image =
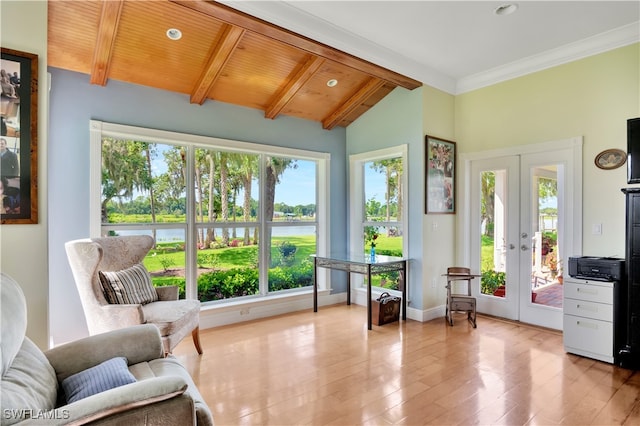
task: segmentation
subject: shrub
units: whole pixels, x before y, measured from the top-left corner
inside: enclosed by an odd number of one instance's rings
[[[209,272],[202,274],[198,277],[198,298],[202,301],[209,301],[257,294],[259,291],[259,277],[258,270],[253,268],[235,268],[230,270]]]
[[[500,286],[506,284],[506,272],[499,272],[492,270],[486,270],[481,272],[481,292],[484,294],[492,294]]]
[[[212,268],[216,267],[218,262],[218,258],[214,255],[211,253],[203,253],[201,252],[197,254],[197,261],[198,267],[202,267],[209,266]]]
[[[291,288],[290,285],[292,284],[293,280],[288,268],[277,267],[269,270],[269,290],[274,291],[286,289]]]
[[[278,250],[280,254],[280,264],[284,266],[288,266],[292,265],[295,260],[295,255],[297,251],[297,247],[293,244],[288,241],[282,241],[278,246]]]
[[[175,261],[171,258],[167,256],[161,256],[159,260],[159,261],[165,272],[169,269],[169,267],[173,266],[175,265]]]

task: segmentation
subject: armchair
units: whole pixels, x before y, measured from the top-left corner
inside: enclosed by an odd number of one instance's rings
[[[98,273],[102,271],[122,271],[141,263],[154,244],[154,239],[147,235],[133,235],[74,240],[65,244],[67,255],[83,307],[89,332],[92,335],[135,325],[149,323],[155,324],[159,329],[163,340],[165,353],[171,353],[176,345],[191,332],[197,352],[202,354],[199,337],[199,320],[200,304],[199,300],[179,299],[177,286],[154,287],[153,291],[157,292],[157,300],[149,303],[108,303]]]
[[[72,424],[113,425],[136,424],[213,426],[212,415],[186,369],[172,356],[165,357],[158,327],[149,324],[130,327],[78,340],[43,352],[25,335],[27,324],[27,306],[22,290],[14,280],[4,273],[0,273],[1,326],[0,359],[2,368],[1,389],[2,425],[25,424]],[[69,403],[63,390],[66,379],[116,357],[125,357],[124,373],[133,375],[133,382],[106,390]],[[92,381],[101,381],[93,376]]]

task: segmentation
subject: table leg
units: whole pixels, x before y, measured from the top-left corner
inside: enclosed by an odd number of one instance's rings
[[[407,303],[406,299],[407,281],[407,263],[405,260],[403,263],[403,267],[401,272],[402,276],[402,317],[403,321],[406,321],[406,313]]]
[[[367,272],[368,285],[367,286],[367,304],[368,326],[368,330],[372,330],[372,314],[371,305],[372,291],[371,280],[372,276],[371,271],[371,265],[368,265]]]
[[[314,258],[313,280],[313,294],[314,312],[317,312],[318,307],[317,304],[318,282],[317,284],[317,267],[318,269],[317,262],[317,258]]]
[[[346,280],[347,286],[347,305],[350,305],[351,303],[351,279],[350,281],[351,274],[349,270],[347,270],[347,282]]]

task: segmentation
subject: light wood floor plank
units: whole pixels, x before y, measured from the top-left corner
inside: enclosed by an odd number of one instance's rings
[[[640,373],[563,352],[562,333],[480,315],[476,330],[461,315],[450,328],[444,318],[424,323],[413,321],[390,324],[367,331],[364,307],[340,305],[320,308],[318,313],[307,311],[201,331],[202,356],[198,356],[190,339],[185,339],[173,353],[188,369],[213,412],[216,425],[584,425],[640,425]]]

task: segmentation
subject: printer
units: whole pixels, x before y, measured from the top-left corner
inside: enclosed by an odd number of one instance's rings
[[[578,256],[580,257],[569,257],[569,270],[568,272],[571,277],[583,279],[602,281],[622,281],[625,274],[625,259],[610,257]]]

